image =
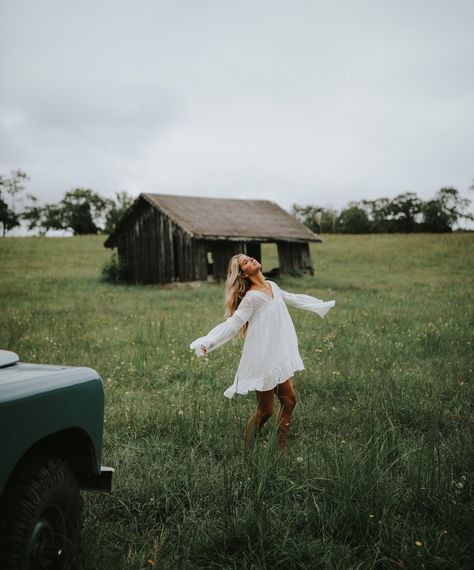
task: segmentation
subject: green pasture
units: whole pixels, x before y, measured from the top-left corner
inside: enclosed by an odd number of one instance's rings
[[[95,367],[103,378],[106,397],[104,463],[116,468],[113,494],[87,494],[84,538],[87,570],[190,568],[269,569],[474,568],[472,491],[473,451],[474,234],[325,236],[323,244],[312,244],[315,276],[275,278],[282,289],[337,302],[326,318],[290,307],[306,369],[294,375],[299,401],[295,410],[288,457],[275,452],[274,423],[267,425],[268,448],[256,442],[244,456],[241,445],[244,426],[255,407],[254,394],[226,400],[222,393],[232,382],[243,343],[239,338],[210,354],[208,364],[188,350],[189,343],[223,320],[223,284],[168,286],[133,286],[105,284],[99,278],[101,267],[110,256],[101,237],[0,239],[0,347],[17,352],[23,361]],[[264,271],[277,265],[275,246],[263,246]]]

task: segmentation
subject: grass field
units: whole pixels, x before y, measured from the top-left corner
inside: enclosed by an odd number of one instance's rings
[[[102,247],[103,237],[0,239],[1,348],[17,351],[23,361],[90,366],[101,372],[107,399],[103,464],[115,466],[115,489],[112,495],[87,494],[84,538],[88,569],[201,568],[267,569],[474,568],[472,491],[473,453],[472,381],[474,329],[473,290],[474,236],[470,234],[410,235],[328,236],[312,248],[316,276],[276,278],[283,289],[338,301],[324,321],[315,314],[290,308],[306,370],[294,375],[299,401],[294,416],[288,457],[281,457],[274,449],[274,423],[268,424],[269,447],[254,446],[244,459],[241,450],[243,429],[256,404],[252,393],[229,401],[221,394],[232,382],[243,341],[236,340],[211,353],[208,364],[194,356],[188,345],[223,319],[223,284],[210,284],[195,287],[116,286],[99,282],[100,269],[111,253]],[[264,246],[263,270],[277,265],[275,247]]]

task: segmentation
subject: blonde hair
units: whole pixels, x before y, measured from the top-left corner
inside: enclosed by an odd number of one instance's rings
[[[225,286],[225,318],[227,318],[233,314],[237,309],[242,299],[249,289],[251,283],[249,278],[243,276],[239,262],[241,257],[246,255],[242,253],[240,253],[233,256],[229,261]],[[240,330],[240,333],[242,337],[246,335],[248,323],[245,323]]]

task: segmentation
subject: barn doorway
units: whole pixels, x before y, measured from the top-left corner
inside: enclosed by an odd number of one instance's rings
[[[276,243],[266,243],[262,245],[262,272],[266,278],[271,278],[281,273],[280,272],[278,250]]]
[[[261,243],[257,242],[248,242],[247,241],[245,250],[246,249],[245,253],[249,256],[254,258],[255,259],[260,263],[262,263],[262,250]]]
[[[207,251],[207,279],[210,280],[211,278],[214,279],[213,274],[214,276],[214,262],[213,255],[212,251]]]
[[[267,277],[271,277],[279,274],[279,260],[277,247],[276,243],[247,242],[246,247],[246,254],[254,258],[262,264],[262,273]]]

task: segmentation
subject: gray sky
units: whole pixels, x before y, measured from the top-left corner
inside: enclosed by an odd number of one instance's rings
[[[192,195],[272,199],[288,209],[293,202],[341,208],[351,200],[393,196],[410,190],[427,200],[442,186],[455,185],[465,197],[474,177],[474,2],[470,0],[334,0],[330,1],[124,0],[3,0],[0,5],[0,174],[21,167],[31,176],[28,190],[44,201],[58,201],[66,191],[78,186],[92,188],[107,197],[124,188],[135,196],[141,191]]]

